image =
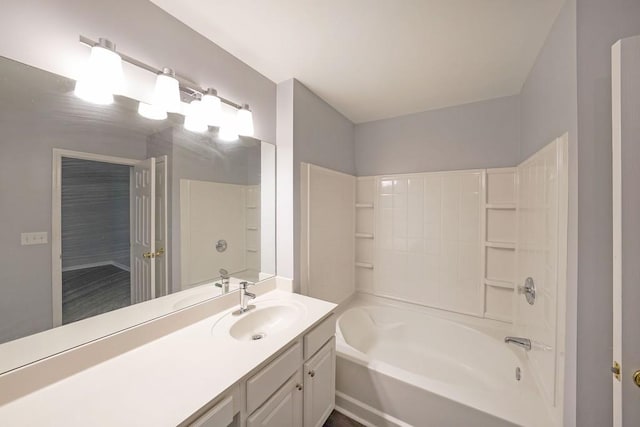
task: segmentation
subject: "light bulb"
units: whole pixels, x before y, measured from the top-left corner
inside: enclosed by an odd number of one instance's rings
[[[237,130],[238,134],[245,136],[254,136],[254,130],[252,114],[248,104],[244,104],[241,109],[237,110]]]
[[[211,126],[219,127],[221,123],[222,110],[221,109],[221,101],[217,94],[216,90],[209,88],[202,98],[203,113],[206,117],[208,125]]]
[[[99,39],[99,43],[91,48],[91,53],[88,61],[79,78],[76,82],[74,94],[82,99],[96,104],[105,105],[113,103],[113,93],[119,93],[122,89],[124,79],[123,74],[121,57],[115,51],[115,44],[106,39]]]
[[[198,100],[194,100],[188,105],[185,118],[184,127],[187,130],[198,133],[202,133],[208,130],[206,118],[203,113],[203,106],[202,101]]]
[[[154,120],[163,120],[167,118],[167,112],[158,107],[154,105],[148,104],[141,101],[140,100],[138,108],[138,113],[142,116],[149,119]]]
[[[157,75],[152,101],[152,105],[153,105],[167,112],[176,113],[180,113],[181,109],[180,98],[179,82],[174,76],[174,72],[169,68],[164,68],[162,74]]]

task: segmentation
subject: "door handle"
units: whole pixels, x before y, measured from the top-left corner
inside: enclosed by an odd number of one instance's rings
[[[144,254],[143,252],[143,257],[147,259],[151,259],[155,258],[155,253],[149,252],[145,252]]]
[[[638,370],[634,372],[633,377],[634,382],[639,388],[640,386],[640,370]]]
[[[155,253],[155,257],[159,257],[165,254],[165,249],[163,248],[158,249]]]

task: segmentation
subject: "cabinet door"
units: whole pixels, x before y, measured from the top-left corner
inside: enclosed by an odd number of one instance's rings
[[[333,410],[335,405],[335,338],[331,338],[309,361],[304,364],[304,427],[321,427]]]
[[[295,375],[290,378],[278,391],[257,410],[251,415],[247,421],[247,427],[300,427],[302,424],[302,408],[303,402],[301,373],[299,370]]]

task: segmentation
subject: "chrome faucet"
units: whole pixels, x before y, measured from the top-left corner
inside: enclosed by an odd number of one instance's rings
[[[239,288],[240,296],[240,308],[232,313],[235,315],[239,315],[248,311],[256,307],[254,305],[247,305],[248,301],[256,298],[256,295],[253,293],[247,292],[247,287],[254,284],[246,281],[244,281],[239,284],[240,290]]]
[[[530,339],[521,337],[516,337],[509,336],[505,337],[504,342],[508,344],[513,344],[522,348],[527,351],[530,351],[532,347]]]
[[[218,283],[214,284],[218,287],[222,288],[222,294],[225,294],[229,292],[229,288],[230,278],[229,274],[227,270],[223,268],[222,267],[219,271],[221,278],[221,279],[220,283]]]

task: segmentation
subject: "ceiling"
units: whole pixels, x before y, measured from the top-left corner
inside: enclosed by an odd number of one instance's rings
[[[515,94],[519,93],[564,0],[324,0],[320,1],[282,0],[151,0],[157,5],[267,77],[277,83],[295,77],[352,121],[358,123]]]

